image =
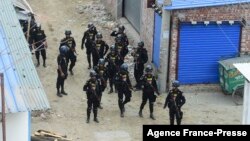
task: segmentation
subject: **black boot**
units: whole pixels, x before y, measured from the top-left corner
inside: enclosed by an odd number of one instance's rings
[[[94,121],[97,123],[99,123],[99,121],[97,117],[97,110],[94,110]]]
[[[86,123],[89,123],[90,119],[90,113],[87,109],[87,118]]]
[[[41,61],[37,60],[37,64],[36,67],[39,67],[40,66],[40,62]]]
[[[73,71],[71,70],[69,70],[71,75],[74,75]]]
[[[62,97],[62,96],[59,90],[57,90],[57,95],[58,97]]]
[[[111,88],[108,94],[114,93],[113,92],[113,88],[111,86]]]
[[[143,109],[140,109],[139,114],[140,117],[142,118],[143,117],[142,110]]]
[[[156,120],[152,112],[150,115],[150,117],[152,120]]]
[[[87,60],[89,65],[88,69],[91,69],[91,56],[89,55],[87,55]]]
[[[64,90],[63,88],[61,91],[61,94],[66,95],[68,95]]]
[[[46,67],[46,62],[47,61],[43,60],[43,67]]]

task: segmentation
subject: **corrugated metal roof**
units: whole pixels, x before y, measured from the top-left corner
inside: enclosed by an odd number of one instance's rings
[[[234,65],[242,74],[249,82],[250,80],[250,63],[236,63],[238,64],[234,64]]]
[[[0,61],[0,72],[4,74],[5,87],[6,111],[11,113],[27,111],[36,110],[44,110],[50,108],[50,106],[46,95],[35,68],[32,60],[32,56],[29,50],[28,45],[22,31],[15,11],[11,1],[7,0],[2,0],[4,1],[0,1]],[[0,112],[1,110],[1,105],[2,105],[0,100]]]
[[[202,7],[219,6],[233,4],[246,3],[250,3],[250,0],[172,0],[172,4],[168,6],[165,6],[164,9],[167,10],[185,9],[194,8]]]

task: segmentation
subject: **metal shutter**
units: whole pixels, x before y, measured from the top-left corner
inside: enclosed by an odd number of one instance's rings
[[[140,28],[141,6],[141,0],[124,0],[124,15],[137,31],[138,32],[140,32]]]
[[[198,84],[217,83],[219,82],[218,61],[223,56],[233,55],[239,52],[240,39],[240,35],[241,27],[239,23],[236,23],[232,25],[224,23],[222,25],[212,24],[204,25],[204,23],[199,24],[195,25],[191,25],[190,23],[181,23],[180,28],[179,50],[178,63],[178,80],[183,84]]]
[[[161,29],[162,21],[162,17],[160,16],[156,13],[155,12],[154,28],[154,34],[153,49],[153,62],[157,68],[159,68],[160,60],[160,45]]]

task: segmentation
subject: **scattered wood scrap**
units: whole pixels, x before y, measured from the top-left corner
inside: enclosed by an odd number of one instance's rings
[[[31,141],[72,141],[72,139],[67,139],[67,136],[65,135],[61,135],[61,134],[48,131],[44,130],[39,130],[35,132],[33,136],[32,134]]]

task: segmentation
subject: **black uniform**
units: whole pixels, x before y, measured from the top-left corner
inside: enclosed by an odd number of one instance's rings
[[[174,125],[174,120],[176,116],[177,125],[180,125],[181,124],[181,120],[183,115],[183,111],[182,113],[181,108],[185,103],[186,102],[185,98],[182,93],[178,88],[173,88],[175,89],[170,90],[165,102],[164,108],[166,108],[167,105],[169,109],[170,123],[170,125]]]
[[[75,55],[76,51],[75,49],[76,45],[75,41],[73,37],[66,37],[62,39],[60,45],[62,45],[60,46],[65,45],[69,47],[69,50],[67,54],[66,55],[66,60],[68,65],[69,61],[70,61],[69,71],[70,71],[73,75],[72,70],[75,65],[77,58],[76,53]]]
[[[96,40],[96,42],[95,40],[93,44],[92,55],[93,63],[93,67],[96,66],[97,66],[98,62],[98,61],[100,58],[104,58],[104,57],[106,54],[109,48],[109,47],[106,43],[105,41],[101,40]]]
[[[126,55],[127,55],[129,51],[127,46],[122,43],[115,43],[115,47],[117,52],[120,56],[123,62],[124,62],[124,59]]]
[[[92,49],[94,44],[92,43],[96,40],[95,39],[97,32],[96,28],[93,29],[95,30],[90,30],[89,28],[86,32],[85,30],[82,40],[81,48],[83,49],[84,47],[84,43],[86,48],[87,59],[89,64],[89,68],[91,68],[91,55]]]
[[[134,56],[134,60],[135,64],[134,69],[134,76],[136,80],[136,88],[140,88],[139,84],[140,80],[141,76],[142,78],[144,68],[144,64],[147,63],[148,59],[147,50],[144,48],[139,47],[135,53]]]
[[[103,66],[96,66],[95,68],[94,66],[94,70],[97,74],[97,77],[100,81],[102,85],[101,87],[100,98],[99,96],[100,100],[100,104],[101,102],[102,97],[102,93],[106,88],[107,84],[107,80],[108,76],[107,68]],[[101,108],[102,108],[100,105],[98,106]]]
[[[125,116],[123,114],[125,111],[125,104],[129,102],[130,102],[132,95],[132,90],[131,92],[132,87],[131,82],[129,78],[129,73],[126,71],[120,70],[122,71],[119,71],[116,77],[116,84],[118,92],[118,103],[121,114],[121,117]],[[125,99],[123,99],[123,96],[125,96]]]
[[[119,69],[119,65],[120,67],[122,63],[123,63],[119,55],[115,53],[115,54],[110,53],[106,56],[105,61],[108,62],[107,68],[108,72],[108,77],[110,86],[110,90],[111,89],[109,93],[112,93],[113,91],[113,85],[115,81],[115,76]]]
[[[97,107],[99,106],[100,102],[101,88],[102,86],[100,80],[96,79],[92,80],[94,79],[89,79],[83,87],[83,91],[86,91],[88,101],[87,102],[88,106],[87,107],[87,120],[89,120],[91,112],[92,107],[93,107],[94,119],[97,123],[99,121],[96,121],[97,119],[97,114],[98,110]]]
[[[35,52],[36,58],[38,62],[37,66],[38,65],[39,67],[40,63],[40,51],[43,59],[43,63],[45,67],[46,53],[46,36],[44,32],[44,30],[37,30],[39,29],[35,30],[32,34],[33,43],[35,48]]]
[[[120,34],[122,37],[122,43],[126,46],[130,45],[129,44],[129,42],[126,34],[125,33],[121,33],[119,32],[113,31],[110,36],[112,36],[116,37]]]
[[[65,93],[64,90],[64,82],[66,78],[67,80],[67,75],[68,75],[67,71],[67,67],[66,56],[60,54],[59,56],[58,54],[57,61],[58,65],[61,69],[63,71],[61,72],[65,74],[64,75],[63,77],[58,67],[57,71],[58,73],[58,74],[56,86],[58,93],[56,94],[59,94],[59,90],[61,86],[61,91]]]
[[[153,114],[153,106],[156,99],[156,95],[153,93],[157,93],[159,96],[159,94],[156,81],[154,76],[151,74],[144,74],[146,75],[142,76],[140,84],[142,85],[140,86],[144,86],[143,87],[142,102],[140,108],[140,112],[142,115],[142,111],[147,101],[148,99],[149,101],[150,117],[154,119]]]

